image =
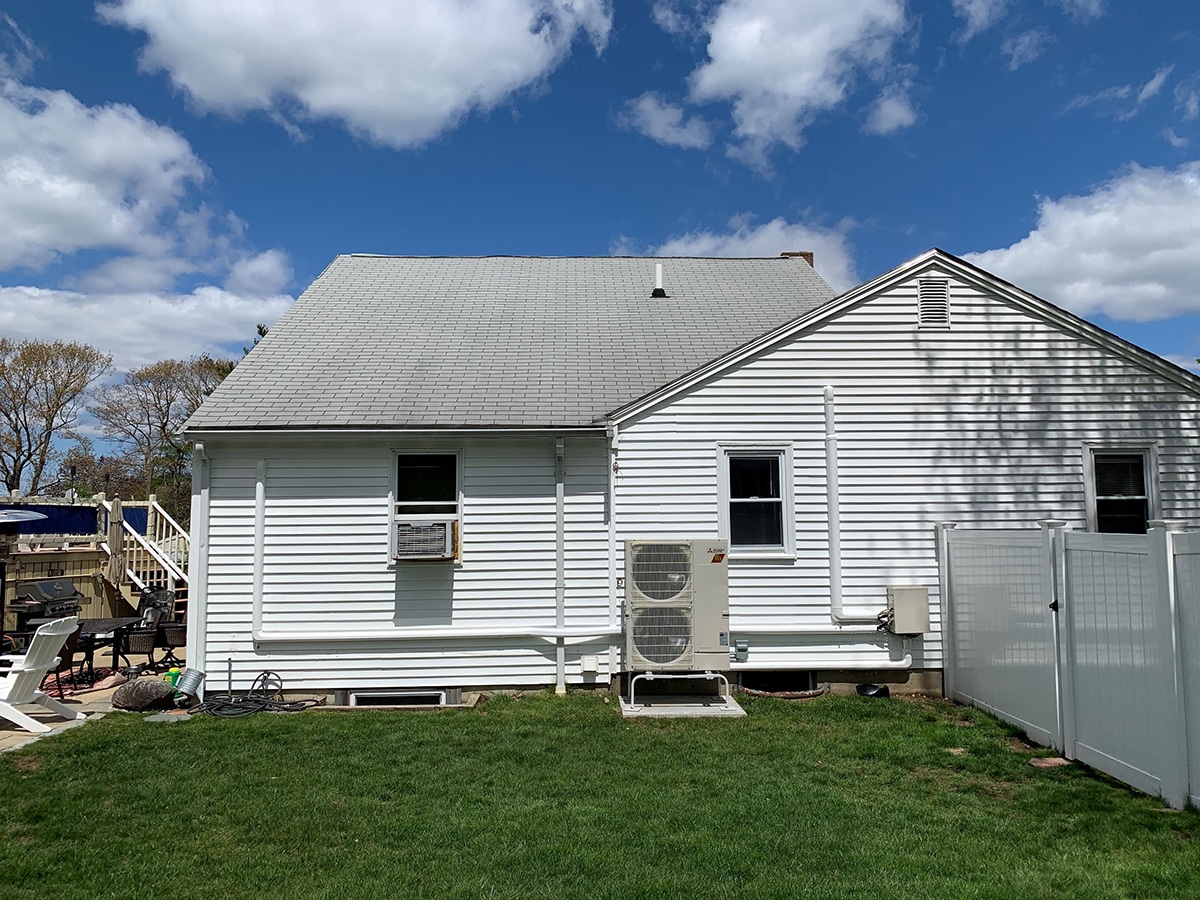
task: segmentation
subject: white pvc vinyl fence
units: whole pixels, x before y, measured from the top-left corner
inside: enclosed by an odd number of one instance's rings
[[[1177,590],[1178,654],[1182,662],[1180,669],[1184,697],[1192,702],[1192,706],[1185,710],[1186,751],[1188,760],[1189,796],[1193,804],[1200,806],[1200,711],[1197,707],[1196,698],[1200,698],[1200,533],[1174,535],[1174,559]]]
[[[1023,729],[1032,738],[1180,807],[1186,800],[1189,782],[1200,791],[1200,753],[1188,754],[1188,743],[1200,752],[1200,732],[1187,721],[1200,723],[1200,667],[1186,647],[1200,648],[1200,613],[1194,604],[1200,582],[1200,535],[1175,533],[1157,527],[1148,535],[1104,535],[1072,532],[1051,521],[1037,531],[960,531],[939,527],[939,551],[948,625],[946,667],[947,694],[988,710]],[[1189,717],[1185,697],[1191,696],[1196,709]]]
[[[948,611],[949,644],[954,648],[953,697],[986,710],[1025,731],[1033,740],[1050,745],[1059,725],[1054,691],[1044,688],[1056,678],[1055,649],[1051,611],[1044,599],[1044,542],[1041,532],[1029,531],[953,532],[949,547],[952,606]]]

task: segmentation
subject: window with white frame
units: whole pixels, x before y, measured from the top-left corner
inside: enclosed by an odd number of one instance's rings
[[[453,452],[405,453],[395,453],[395,478],[393,488],[393,523],[391,531],[390,554],[392,560],[419,559],[449,559],[458,556],[461,504],[458,454]]]
[[[720,535],[727,538],[732,555],[791,556],[794,552],[794,533],[791,488],[791,446],[745,446],[725,445],[719,449]]]
[[[1149,521],[1158,517],[1157,502],[1157,473],[1156,458],[1152,447],[1101,447],[1086,447],[1087,498],[1089,526],[1093,531],[1104,533],[1146,533]]]

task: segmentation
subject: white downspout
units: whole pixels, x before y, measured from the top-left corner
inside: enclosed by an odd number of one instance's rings
[[[207,655],[207,590],[208,586],[210,470],[211,462],[202,442],[195,442],[193,452],[193,502],[190,526],[192,538],[191,556],[188,567],[189,608],[186,641],[189,666],[203,672]]]
[[[565,629],[566,614],[565,603],[565,458],[565,439],[557,436],[555,443],[556,519],[556,577],[555,582],[556,604],[556,629]],[[565,640],[561,636],[556,639],[556,694],[562,695],[566,693],[565,667]]]
[[[830,582],[831,618],[836,626],[854,625],[877,625],[877,616],[851,616],[843,613],[838,456],[835,416],[835,389],[827,385],[824,389],[824,405],[828,534],[828,549]]]
[[[265,486],[267,467],[266,458],[259,458],[256,467],[255,494],[255,507],[252,588],[252,633],[257,634],[263,631],[263,594],[265,563]]]
[[[606,429],[609,443],[608,490],[608,563],[609,567],[608,588],[608,626],[615,634],[620,632],[619,601],[617,586],[618,573],[617,562],[616,487],[618,463],[619,425],[612,421]],[[617,670],[619,649],[615,640],[609,640],[609,674],[610,680]]]

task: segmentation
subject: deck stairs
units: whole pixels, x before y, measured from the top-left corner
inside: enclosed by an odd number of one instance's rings
[[[190,554],[190,535],[151,496],[147,509],[147,524],[145,536],[141,534],[126,521],[121,521],[121,545],[116,548],[110,546],[109,537],[113,503],[106,499],[101,501],[102,534],[106,537],[100,547],[111,557],[115,551],[123,554],[125,562],[125,581],[121,586],[123,595],[135,608],[142,590],[174,589],[176,593],[176,618],[182,620],[185,614],[188,583],[188,566]]]

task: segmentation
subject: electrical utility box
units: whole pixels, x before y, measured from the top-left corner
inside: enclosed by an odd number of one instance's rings
[[[917,635],[927,633],[930,629],[929,592],[927,586],[888,586],[887,591],[888,617],[888,630],[897,635]]]

